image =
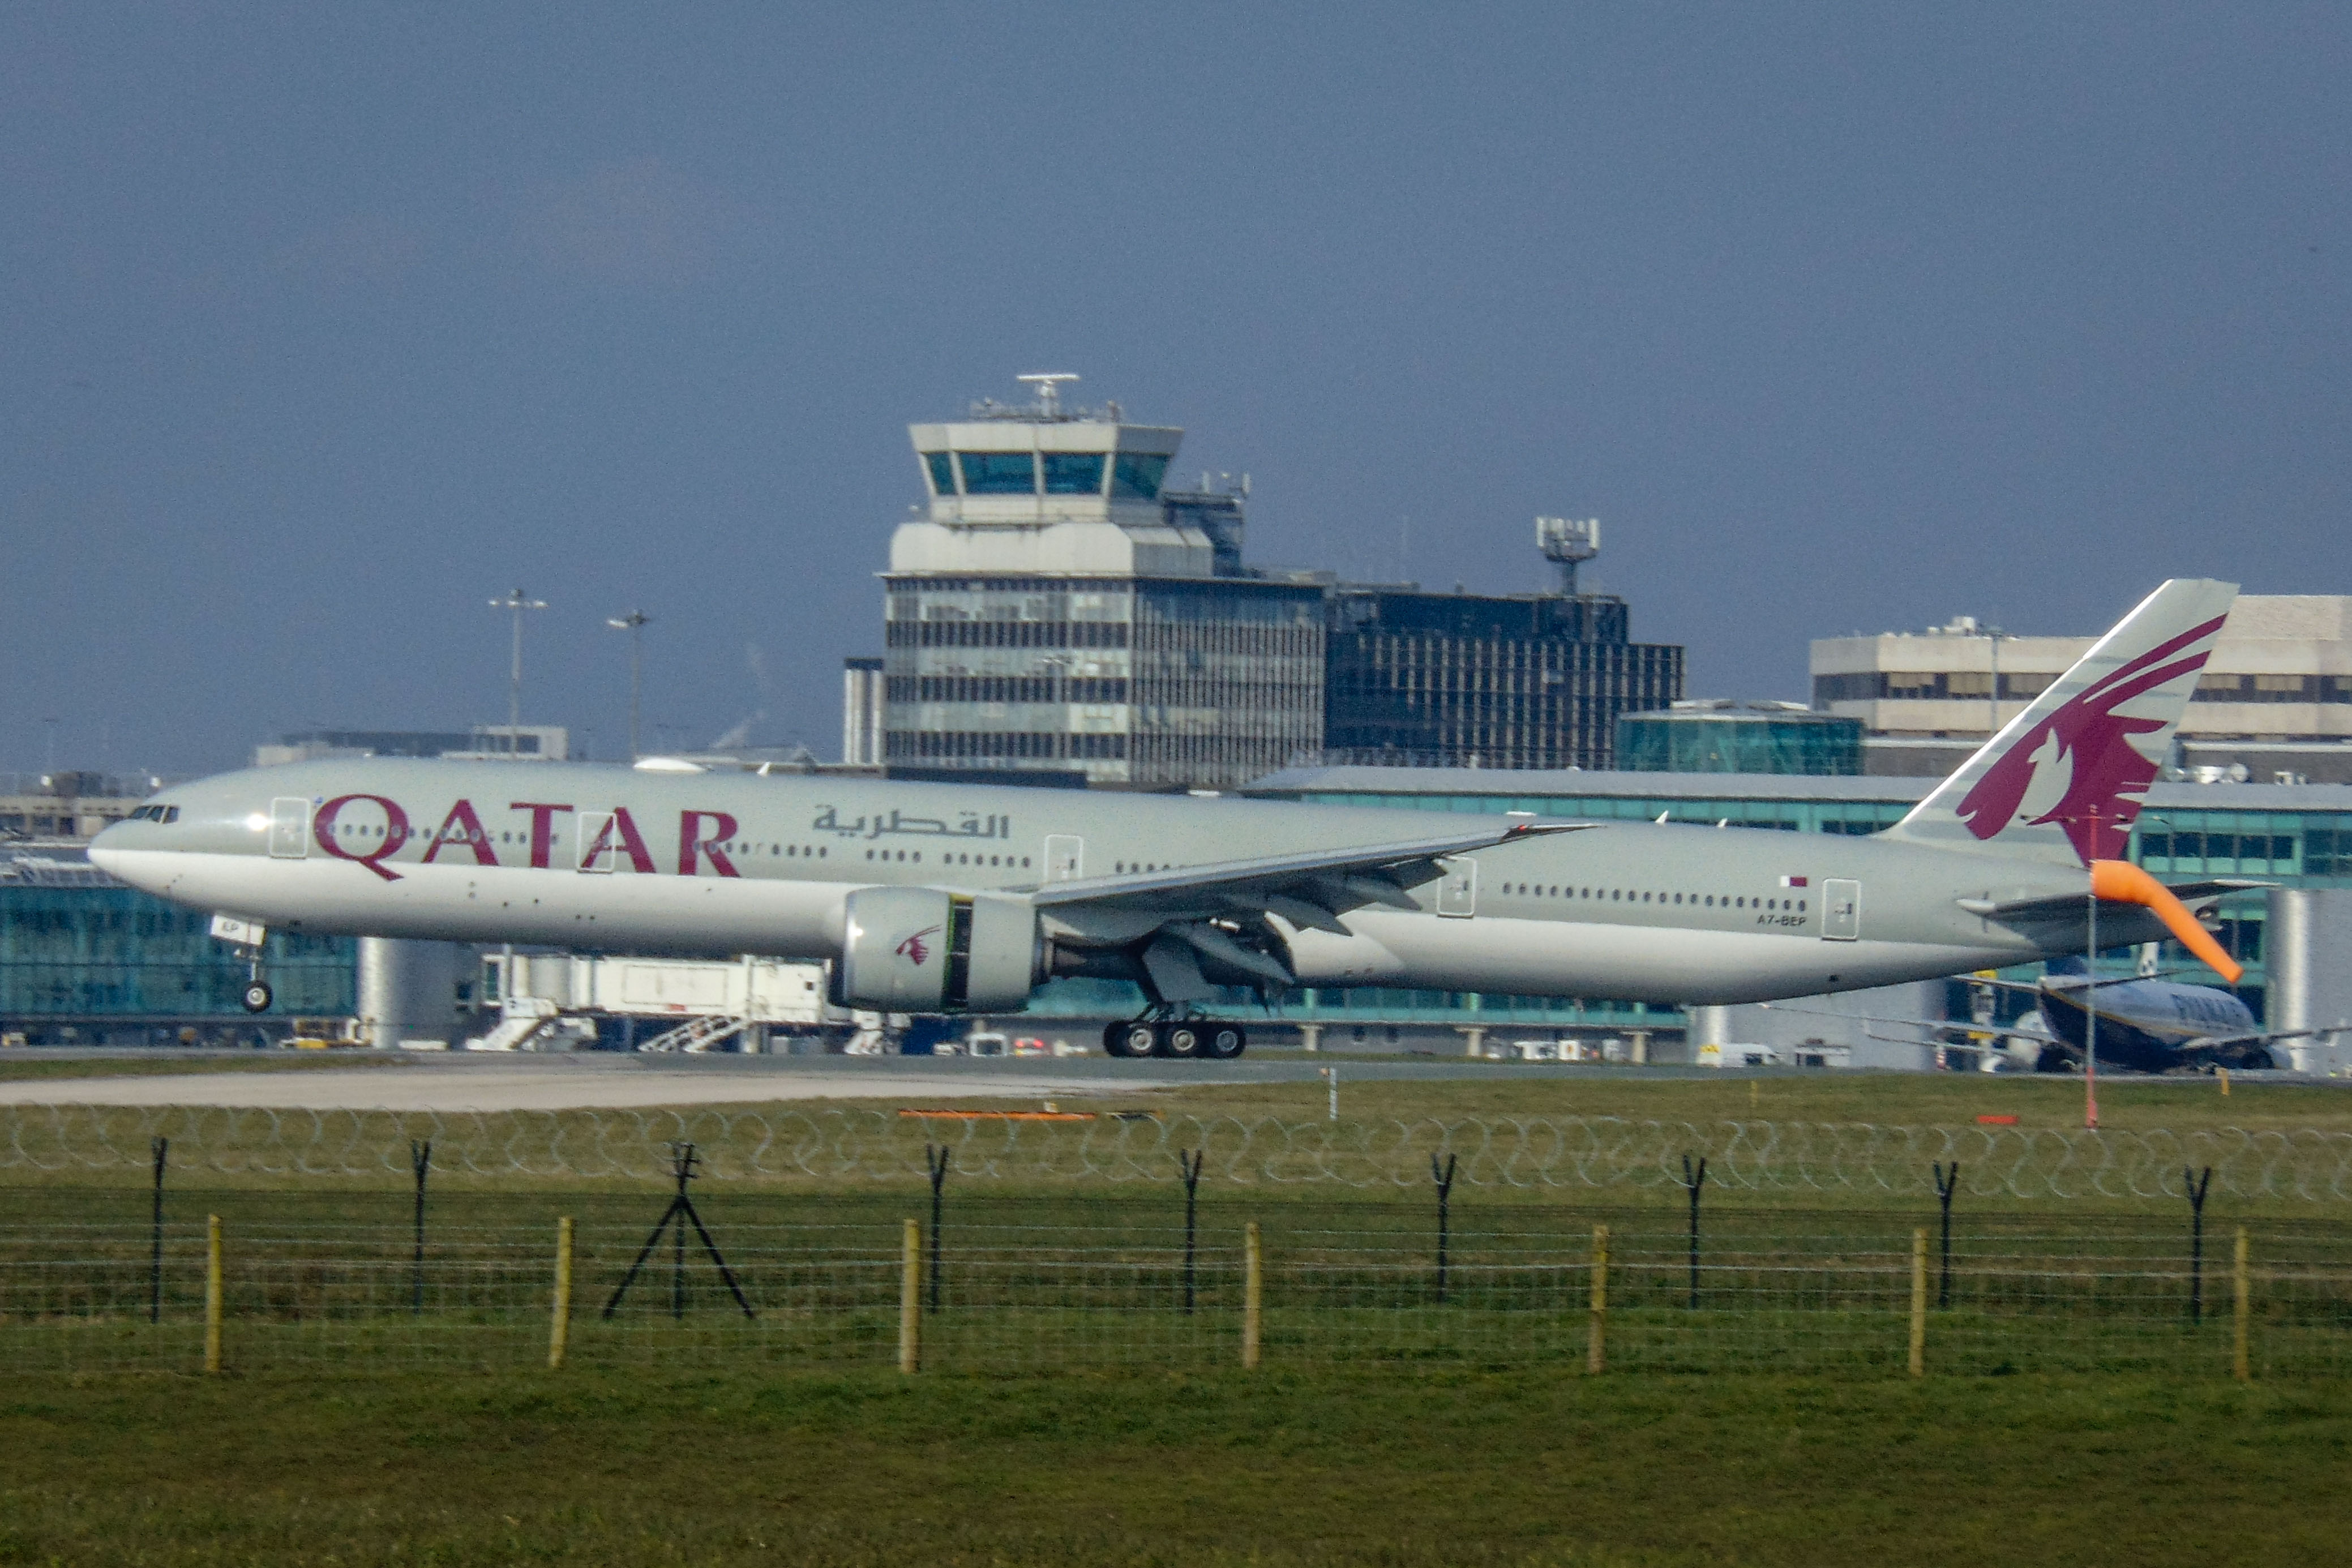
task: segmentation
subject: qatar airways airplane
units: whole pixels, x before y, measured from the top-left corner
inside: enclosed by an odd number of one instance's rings
[[[93,861],[128,884],[216,914],[215,929],[253,946],[266,929],[626,952],[830,959],[836,1001],[857,1007],[925,1013],[1013,1012],[1049,977],[1076,974],[1135,981],[1150,1006],[1105,1034],[1112,1054],[1231,1058],[1245,1047],[1243,1026],[1198,1014],[1218,987],[1381,986],[1711,1004],[1794,997],[2020,964],[2081,950],[2094,902],[2103,945],[2155,941],[2167,930],[2232,981],[2235,966],[2186,908],[2240,884],[2204,881],[2168,889],[2119,856],[2235,594],[2233,584],[2178,579],[2161,585],[1901,823],[1872,838],[1516,816],[1472,821],[1391,809],[698,770],[677,762],[613,765],[387,759],[330,761],[247,770],[167,788],[92,843]],[[248,1007],[271,1003],[257,955]]]

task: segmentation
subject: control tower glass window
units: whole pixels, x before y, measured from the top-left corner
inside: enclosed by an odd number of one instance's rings
[[[1114,470],[1112,499],[1150,500],[1157,499],[1170,459],[1169,456],[1130,453],[1118,455]]]
[[[934,492],[944,497],[956,494],[954,471],[950,454],[943,450],[921,453],[922,461],[926,466]]]
[[[1026,451],[1014,452],[964,452],[958,454],[964,480],[964,491],[968,495],[1035,494],[1036,478],[1033,453]]]
[[[1098,495],[1102,487],[1105,455],[1098,453],[1047,453],[1043,456],[1045,490],[1049,495]]]

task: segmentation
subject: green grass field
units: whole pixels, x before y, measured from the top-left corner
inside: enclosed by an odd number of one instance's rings
[[[0,1392],[0,1562],[64,1565],[437,1564],[1153,1565],[1695,1564],[2305,1563],[2336,1561],[2352,1514],[2337,1476],[2352,1437],[2352,1388],[2237,1386],[2220,1381],[2011,1379],[1844,1384],[1768,1375],[1594,1379],[1544,1375],[1235,1373],[993,1379],[898,1375],[572,1373],[331,1380],[17,1377]]]
[[[128,1122],[68,1123],[61,1136],[118,1140],[128,1162],[110,1170],[20,1167],[0,1186],[0,1564],[1376,1564],[2303,1563],[2333,1560],[2352,1514],[2335,1476],[2352,1430],[2352,1226],[2327,1205],[2213,1201],[2202,1322],[2184,1314],[2185,1205],[2083,1201],[1958,1205],[1955,1300],[1928,1322],[1927,1379],[1904,1375],[1911,1227],[1934,1222],[1933,1197],[1708,1193],[1704,1310],[1689,1310],[1681,1190],[1461,1188],[1453,1198],[1450,1294],[1435,1300],[1432,1189],[1202,1183],[1200,1316],[1182,1316],[1173,1181],[1002,1181],[960,1164],[947,1189],[944,1313],[925,1319],[924,1372],[895,1373],[898,1228],[929,1201],[920,1173],[704,1182],[697,1197],[762,1314],[746,1324],[697,1258],[683,1326],[668,1321],[667,1248],[614,1322],[595,1315],[668,1195],[660,1180],[436,1173],[423,1314],[413,1316],[405,1125],[327,1119],[310,1152],[337,1159],[352,1139],[383,1156],[374,1176],[173,1169],[163,1323],[149,1325],[144,1135]],[[2079,1083],[1877,1077],[1659,1081],[1561,1078],[1342,1085],[1349,1124],[1535,1115],[1930,1125],[2011,1112],[2058,1127],[2079,1107]],[[2339,1129],[2336,1091],[2201,1081],[2109,1086],[2110,1125]],[[1162,1114],[1320,1125],[1320,1085],[1264,1085],[1137,1095]],[[575,1215],[581,1241],[571,1364],[543,1370],[556,1215]],[[2231,1382],[2226,1239],[2242,1222],[2253,1230],[2252,1384]],[[1266,1238],[1265,1365],[1239,1369],[1239,1229],[1255,1219]],[[204,1215],[227,1229],[226,1376],[201,1378]],[[1593,1224],[1613,1227],[1610,1372],[1582,1375]],[[538,1155],[592,1131],[586,1121],[521,1118],[467,1133],[475,1149]],[[894,1116],[856,1126],[903,1165],[933,1130]],[[262,1121],[190,1128],[254,1151]]]
[[[1341,1113],[1348,1118],[1573,1116],[1708,1122],[1725,1120],[1970,1126],[1979,1115],[2017,1115],[2027,1127],[2078,1128],[2083,1122],[2084,1083],[2074,1076],[1836,1072],[1659,1078],[1586,1075],[1571,1065],[1540,1072],[1520,1070],[1437,1081],[1354,1079],[1342,1059]],[[2102,1127],[2123,1131],[2159,1128],[2183,1132],[2221,1126],[2352,1131],[2352,1087],[2232,1080],[2226,1095],[2214,1077],[2103,1079],[2098,1089]],[[1319,1082],[1162,1089],[1138,1102],[1163,1112],[1316,1120],[1326,1114],[1326,1088]]]

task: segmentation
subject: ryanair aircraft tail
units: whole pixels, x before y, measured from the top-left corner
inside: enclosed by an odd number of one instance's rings
[[[2162,584],[1886,835],[1925,845],[2074,864],[2122,858],[2147,787],[2156,776],[2237,593],[2236,584],[2177,578]]]

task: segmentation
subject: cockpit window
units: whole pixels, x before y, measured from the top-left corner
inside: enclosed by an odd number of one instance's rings
[[[146,820],[163,824],[177,821],[180,808],[158,804],[149,804],[137,808],[130,814],[129,820]]]

